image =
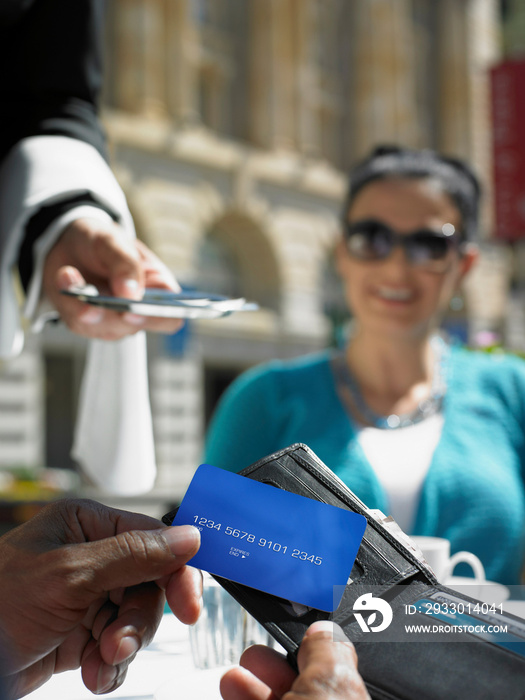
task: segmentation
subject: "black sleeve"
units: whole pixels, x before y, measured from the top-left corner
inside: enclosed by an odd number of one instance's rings
[[[12,147],[23,138],[40,135],[62,135],[84,141],[93,146],[106,158],[105,136],[97,115],[102,79],[102,43],[105,0],[0,0],[0,89],[2,93],[0,104],[0,162]],[[53,220],[75,206],[87,202],[100,207],[90,196],[70,199],[41,209],[28,222],[19,254],[18,265],[22,283],[26,290],[33,270],[33,243]]]
[[[105,0],[18,0],[18,4],[9,0],[0,10],[0,88],[2,96],[0,103],[0,161],[4,158],[10,148],[23,138],[38,135],[64,135],[79,139],[93,145],[105,158],[105,139],[97,114],[98,101],[102,82],[102,40]]]

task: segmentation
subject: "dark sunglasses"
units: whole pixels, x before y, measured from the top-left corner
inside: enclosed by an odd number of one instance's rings
[[[345,224],[346,243],[349,254],[354,258],[365,261],[381,261],[387,259],[398,245],[402,247],[409,262],[414,265],[437,271],[443,271],[448,265],[450,252],[454,249],[461,250],[461,237],[452,224],[446,224],[442,226],[441,231],[426,229],[418,230],[408,234],[399,234],[382,222],[377,220],[364,220]]]

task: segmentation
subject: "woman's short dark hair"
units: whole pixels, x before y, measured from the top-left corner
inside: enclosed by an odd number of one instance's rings
[[[478,233],[479,205],[481,194],[481,187],[477,177],[469,166],[463,161],[457,158],[447,157],[429,149],[419,150],[384,145],[374,148],[368,156],[354,167],[350,173],[348,191],[344,204],[343,215],[344,221],[357,193],[366,185],[375,180],[398,177],[415,178],[431,178],[437,180],[459,209],[463,225],[463,235],[466,240],[475,240]]]

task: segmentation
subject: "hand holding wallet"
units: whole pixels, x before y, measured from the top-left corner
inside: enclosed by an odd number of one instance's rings
[[[296,444],[260,460],[239,473],[244,476],[304,496],[362,514],[367,520],[365,534],[339,606],[333,614],[305,607],[216,576],[220,584],[286,649],[290,663],[295,666],[298,649],[307,627],[318,619],[334,619],[357,648],[360,672],[373,700],[523,700],[525,696],[525,622],[509,614],[484,613],[479,601],[442,586],[402,532],[378,511],[370,511],[317,457],[306,445]],[[490,641],[479,635],[464,633],[461,640],[454,623],[426,614],[428,607],[465,605],[479,627],[493,623],[510,628],[510,634],[503,638],[493,636]],[[370,593],[376,600],[385,601],[392,611],[392,619],[387,628],[376,633],[359,611]],[[422,628],[441,625],[442,630],[428,633]],[[162,518],[171,525],[175,511]],[[413,627],[407,632],[407,621]]]

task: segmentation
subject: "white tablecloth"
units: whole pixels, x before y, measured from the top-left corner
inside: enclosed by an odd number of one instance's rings
[[[66,672],[56,675],[40,688],[26,696],[26,700],[92,700],[96,697],[111,698],[119,698],[123,700],[219,700],[221,696],[219,690],[219,681],[227,667],[205,670],[201,670],[194,667],[190,652],[188,628],[177,620],[173,614],[165,614],[152,644],[140,652],[129,667],[126,679],[121,687],[111,693],[101,696],[94,696],[83,684],[79,670]]]

